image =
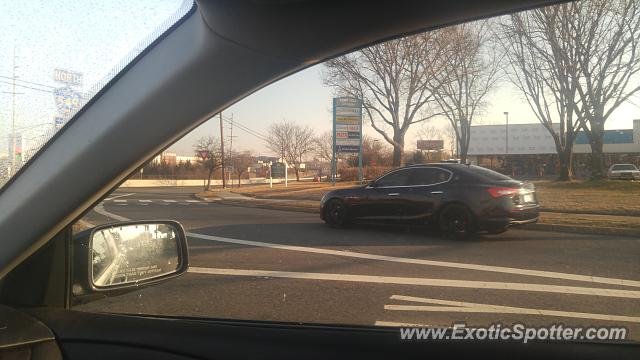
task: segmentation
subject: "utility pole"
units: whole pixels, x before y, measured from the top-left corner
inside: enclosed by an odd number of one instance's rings
[[[226,188],[225,169],[225,165],[224,144],[223,123],[222,110],[219,114],[220,125],[220,129],[221,151],[221,166],[222,188],[224,189]]]
[[[16,170],[15,164],[16,152],[16,142],[15,119],[15,102],[16,88],[15,90],[16,85],[15,80],[16,82],[16,61],[15,46],[14,44],[13,53],[13,63],[12,86],[12,137],[11,160],[11,175],[14,175]]]
[[[505,112],[502,114],[504,114],[506,118],[505,133],[505,156],[504,163],[505,169],[506,171],[508,152],[508,138],[509,134],[508,130],[509,122],[509,112]]]
[[[233,180],[231,176],[232,173],[234,168],[234,163],[232,158],[233,156],[232,146],[234,137],[238,137],[233,135],[234,122],[233,118],[233,114],[232,112],[231,117],[229,122],[230,126],[230,134],[229,138],[230,142],[229,149],[229,154],[231,162],[230,167],[229,175],[229,179],[231,183],[231,187],[233,187]],[[237,185],[240,186],[240,183]]]

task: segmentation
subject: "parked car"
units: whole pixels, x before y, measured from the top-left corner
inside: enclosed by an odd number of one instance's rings
[[[538,220],[539,206],[533,184],[521,182],[491,170],[478,166],[447,163],[408,166],[394,170],[363,186],[352,188],[335,190],[325,194],[321,201],[321,218],[329,225],[335,227],[343,227],[355,221],[377,221],[426,224],[439,228],[446,237],[463,238],[477,232],[500,233],[506,231],[511,225],[534,223]]]
[[[640,180],[640,171],[635,165],[631,164],[613,164],[609,169],[607,174],[609,179],[623,179],[636,180]]]

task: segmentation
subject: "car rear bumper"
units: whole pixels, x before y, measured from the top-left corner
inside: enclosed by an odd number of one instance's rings
[[[507,227],[534,223],[538,221],[540,205],[530,205],[518,207],[515,207],[509,210],[505,210],[500,216],[492,216],[480,221],[479,224],[479,230],[485,230],[498,229]]]

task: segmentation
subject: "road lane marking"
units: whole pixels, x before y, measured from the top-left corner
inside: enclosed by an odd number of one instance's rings
[[[602,277],[537,270],[463,263],[439,261],[370,254],[364,253],[298,246],[235,239],[189,232],[186,236],[200,239],[251,246],[312,253],[375,260],[401,263],[444,267],[511,274],[512,275],[522,275],[567,280],[614,285],[633,287],[640,287],[640,281]]]
[[[191,203],[200,203],[200,201],[198,200],[185,200],[186,202]]]
[[[123,197],[134,195],[136,193],[128,193],[126,194],[118,195],[110,197],[104,199],[104,201],[108,201]]]
[[[162,200],[163,202],[170,203],[174,203],[177,201],[175,200]]]
[[[151,200],[137,200],[141,203],[150,203],[153,201]]]
[[[131,220],[127,218],[107,211],[102,203],[101,203],[94,207],[94,211],[97,213],[112,219],[119,221],[127,221]]]
[[[126,203],[129,201],[125,200],[113,200],[114,203]]]
[[[293,272],[285,271],[255,270],[191,267],[188,272],[203,274],[239,276],[286,278],[312,280],[321,280],[355,282],[426,286],[481,289],[492,290],[526,291],[567,294],[640,299],[640,291],[581,287],[524,283],[497,282],[447,279],[380,276],[324,273]]]
[[[447,305],[445,306],[402,305],[385,305],[384,310],[401,311],[438,312],[484,313],[514,314],[523,315],[529,315],[548,316],[613,321],[629,322],[640,323],[640,317],[592,313],[572,312],[553,310],[515,307],[467,302],[445,300],[429,298],[422,298],[409,296],[393,295],[389,299],[441,305]]]

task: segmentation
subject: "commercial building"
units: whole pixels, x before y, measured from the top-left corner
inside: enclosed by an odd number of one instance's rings
[[[197,156],[180,156],[175,153],[169,152],[164,152],[159,155],[153,158],[152,163],[157,164],[161,164],[163,163],[169,166],[175,166],[181,164],[190,163],[193,165],[197,164],[198,160]]]
[[[533,176],[556,175],[559,169],[558,159],[554,140],[546,128],[540,123],[533,124],[517,124],[503,125],[490,125],[472,126],[471,131],[468,155],[468,161],[475,164],[498,170],[516,176]],[[640,164],[640,120],[633,120],[633,129],[606,130],[604,136],[604,144],[605,162],[607,166],[614,163],[627,163]],[[588,176],[590,170],[588,165],[591,152],[588,136],[583,132],[578,132],[573,147],[573,171],[575,176]],[[557,124],[554,131],[559,131]]]

